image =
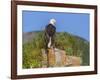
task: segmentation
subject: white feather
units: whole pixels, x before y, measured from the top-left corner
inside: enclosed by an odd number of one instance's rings
[[[51,19],[50,22],[50,24],[55,25],[56,21],[55,19]]]
[[[51,46],[51,37],[50,37],[48,45],[48,48],[52,47]]]

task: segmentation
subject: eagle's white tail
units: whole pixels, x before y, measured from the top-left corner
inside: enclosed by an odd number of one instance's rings
[[[50,37],[48,45],[48,48],[52,47],[51,46],[51,37]]]

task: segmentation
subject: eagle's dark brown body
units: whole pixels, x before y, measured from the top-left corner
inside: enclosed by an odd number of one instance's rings
[[[51,43],[50,47],[54,47],[55,46],[54,41],[55,43],[54,37],[55,39],[56,27],[54,25],[50,24],[48,24],[45,29],[45,42],[46,46],[45,44],[45,49],[48,49],[48,44],[50,40],[51,37]]]

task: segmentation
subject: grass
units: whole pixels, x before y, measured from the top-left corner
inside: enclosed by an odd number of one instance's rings
[[[59,32],[61,33],[56,33],[55,42],[55,46],[60,49],[65,50],[67,55],[71,55],[81,57],[82,59],[82,65],[89,65],[89,42],[77,36],[74,36],[66,32]],[[44,33],[42,32],[37,32],[37,34],[36,34],[34,39],[33,37],[33,40],[29,42],[23,44],[23,68],[38,68],[42,66],[42,58],[41,49],[44,48],[45,44],[44,39]]]

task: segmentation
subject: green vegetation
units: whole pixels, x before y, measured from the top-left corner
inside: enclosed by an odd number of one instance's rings
[[[42,59],[41,48],[43,48],[44,44],[43,43],[43,32],[39,32],[34,39],[30,42],[23,44],[23,68],[33,68],[37,67],[35,68],[41,67],[42,64],[41,63]]]
[[[55,41],[57,48],[58,48],[62,49],[66,51],[66,55],[77,56],[82,58],[82,65],[89,65],[89,42],[77,36],[73,36],[72,34],[69,34],[65,32],[60,32],[62,33],[57,33],[56,36]]]
[[[82,65],[89,65],[89,42],[77,36],[74,36],[66,32],[58,32],[60,33],[56,33],[55,42],[56,49],[57,48],[62,49],[66,51],[66,55],[69,55],[78,56],[82,58]],[[42,66],[42,58],[41,49],[44,48],[45,44],[44,39],[44,33],[42,32],[36,32],[36,34],[34,38],[33,37],[32,41],[28,42],[23,44],[23,68],[37,68]]]

